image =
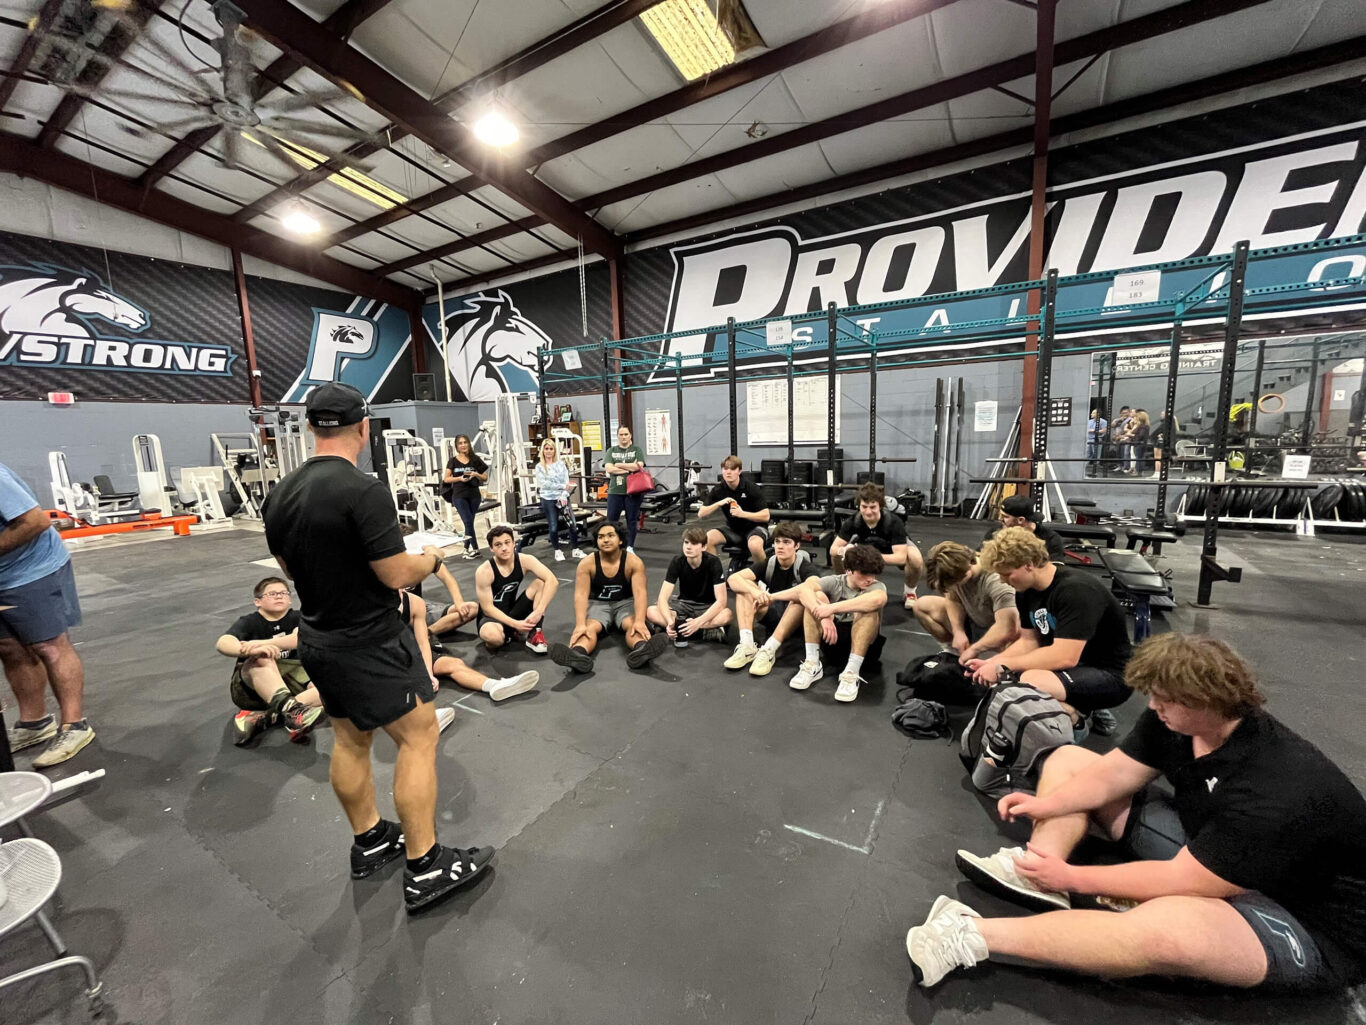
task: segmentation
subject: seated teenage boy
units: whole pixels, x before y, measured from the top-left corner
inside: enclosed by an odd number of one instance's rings
[[[447,589],[449,596],[449,602],[441,602],[430,599],[426,600],[426,619],[429,632],[436,637],[455,630],[476,618],[480,609],[477,601],[464,601],[460,586],[444,564],[436,568],[434,575]],[[422,592],[419,586],[412,591],[420,596]]]
[[[940,596],[924,596],[915,603],[914,614],[926,631],[942,644],[959,653],[963,665],[974,659],[999,652],[1019,637],[1020,619],[1014,590],[995,573],[983,571],[974,552],[964,545],[945,540],[931,548],[924,559],[927,583]]]
[[[937,898],[925,923],[910,930],[905,943],[922,985],[931,987],[955,969],[998,957],[1111,978],[1157,975],[1188,977],[1232,987],[1298,992],[1340,990],[1366,979],[1366,801],[1341,770],[1323,754],[1268,713],[1246,662],[1215,638],[1170,633],[1148,639],[1128,663],[1127,680],[1148,698],[1148,709],[1118,748],[1102,756],[1077,746],[1057,747],[1044,762],[1037,796],[1013,792],[998,802],[1001,818],[1033,820],[1029,849],[1003,849],[985,858],[959,850],[958,868],[985,889],[1045,915],[989,919],[946,895]],[[1067,859],[1090,828],[1117,842],[1132,860],[1122,864],[1076,865]],[[1073,892],[1133,906],[1123,914],[1070,909]],[[1162,775],[1175,791],[1172,799],[1151,785]]]
[[[841,560],[846,549],[853,545],[870,545],[882,554],[885,564],[903,568],[905,584],[904,607],[912,608],[916,599],[916,587],[922,571],[923,561],[918,547],[909,541],[902,518],[885,510],[885,491],[880,485],[870,482],[860,486],[857,492],[859,510],[842,524],[830,549],[831,566],[838,572],[843,571]]]
[[[558,581],[550,570],[537,558],[517,551],[514,531],[505,524],[490,529],[485,537],[493,556],[476,570],[475,587],[480,609],[478,628],[480,639],[493,652],[525,634],[525,647],[541,655],[549,649],[542,626],[545,611],[558,588]],[[528,575],[533,578],[523,591]]]
[[[289,731],[290,741],[303,742],[322,714],[321,700],[297,656],[299,613],[291,608],[291,592],[285,579],[269,576],[256,584],[253,591],[255,611],[236,620],[216,642],[217,651],[236,660],[230,683],[231,698],[240,711],[234,716],[234,743],[241,747],[274,722],[282,722]]]
[[[663,628],[676,647],[687,647],[690,639],[717,641],[724,639],[724,629],[732,620],[722,566],[718,557],[705,550],[707,532],[699,527],[688,527],[682,533],[682,552],[670,561],[656,604],[647,609],[647,620]]]
[[[790,589],[774,593],[773,600],[790,601],[802,609],[806,653],[797,673],[788,683],[793,690],[805,690],[824,676],[823,658],[835,664],[846,663],[839,675],[835,699],[842,702],[856,701],[862,680],[860,673],[866,662],[870,669],[878,664],[885,639],[880,633],[881,614],[887,599],[886,586],[877,578],[884,568],[883,555],[871,546],[855,544],[844,551],[844,573],[810,579]]]
[[[643,562],[636,554],[622,550],[620,529],[614,521],[604,521],[595,528],[597,551],[579,562],[575,583],[575,626],[569,645],[557,644],[550,646],[551,661],[581,673],[591,672],[594,667],[593,655],[599,640],[614,628],[623,632],[629,650],[626,659],[629,668],[642,668],[661,654],[670,643],[665,633],[650,635],[646,614],[648,602],[647,582]]]
[[[776,525],[772,534],[773,554],[761,563],[731,575],[728,580],[729,588],[736,593],[736,616],[740,638],[734,651],[724,664],[725,668],[735,670],[749,666],[750,675],[765,676],[771,671],[783,640],[801,626],[802,606],[772,598],[774,593],[787,590],[819,575],[809,554],[799,548],[804,534],[795,523],[785,522]],[[756,646],[754,631],[756,618],[769,634],[762,648]],[[791,609],[796,609],[791,618],[784,615]]]
[[[504,678],[491,678],[469,666],[450,652],[440,639],[430,633],[427,624],[430,617],[426,610],[426,604],[421,597],[407,590],[400,590],[399,613],[413,632],[434,688],[440,688],[440,677],[446,677],[464,689],[487,693],[493,701],[501,701],[534,688],[539,683],[539,674],[532,670]],[[440,707],[436,711],[439,728],[443,731],[454,719],[454,709]]]
[[[1001,652],[986,659],[971,659],[967,664],[980,684],[994,685],[1003,666],[1020,674],[1021,681],[1056,697],[1072,713],[1075,727],[1085,732],[1089,715],[1091,727],[1104,736],[1114,732],[1116,719],[1108,710],[1124,703],[1132,692],[1123,677],[1132,650],[1123,611],[1110,589],[1096,576],[1051,562],[1044,542],[1024,527],[1003,528],[983,546],[979,557],[984,569],[995,572],[1016,591],[1021,625],[1020,637]]]
[[[707,533],[707,544],[710,552],[715,555],[722,544],[737,547],[747,547],[754,562],[763,561],[768,536],[767,525],[771,517],[770,511],[759,487],[742,477],[742,462],[737,455],[728,455],[722,462],[722,481],[712,488],[704,504],[698,508],[699,518],[708,518],[720,510],[725,518],[725,527],[711,527]]]
[[[1013,495],[1002,502],[999,517],[1000,527],[993,527],[986,532],[983,541],[990,540],[997,530],[1010,527],[1020,527],[1031,531],[1045,543],[1051,560],[1060,563],[1066,561],[1064,539],[1043,521],[1041,515],[1034,510],[1033,501],[1028,495]]]

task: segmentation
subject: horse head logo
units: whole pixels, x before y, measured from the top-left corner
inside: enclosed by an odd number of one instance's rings
[[[537,350],[551,348],[551,340],[541,329],[523,316],[503,290],[468,297],[445,321],[449,350],[448,371],[468,401],[485,401],[495,399],[499,394],[513,391],[499,368],[511,364],[527,369],[535,377],[537,370]]]
[[[332,341],[339,347],[348,347],[362,342],[364,337],[358,329],[351,325],[341,325],[334,328],[330,334]]]
[[[51,271],[35,274],[32,268],[6,269],[0,275],[0,334],[49,334],[71,337],[95,338],[95,334],[88,323],[89,319],[99,319],[132,331],[141,331],[148,326],[148,316],[143,309],[99,285],[86,276],[67,271]]]

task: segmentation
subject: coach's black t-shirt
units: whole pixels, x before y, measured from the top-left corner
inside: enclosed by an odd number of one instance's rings
[[[737,488],[731,489],[723,480],[710,491],[706,504],[711,505],[726,499],[734,499],[742,510],[753,513],[769,508],[759,487],[750,481],[742,477]],[[733,517],[730,506],[726,506],[723,512],[728,528],[743,537],[756,526],[761,527],[765,525],[752,520]]]
[[[845,521],[838,531],[838,537],[852,544],[866,544],[875,548],[884,555],[891,554],[894,546],[908,544],[904,522],[900,517],[884,509],[877,523],[871,526],[866,523],[861,513],[856,513]]]
[[[300,601],[300,640],[320,646],[357,647],[394,638],[401,629],[396,592],[378,580],[369,563],[405,551],[394,507],[386,487],[340,456],[321,456],[312,458],[286,477],[270,492],[262,508],[269,550],[283,561],[293,579]]]
[[[1055,531],[1045,523],[1035,523],[1034,528],[1035,536],[1045,543],[1050,561],[1063,562],[1066,558],[1063,538]],[[987,531],[982,540],[986,541],[991,540],[1002,527],[998,524]]]
[[[300,614],[296,609],[290,609],[279,620],[271,621],[256,610],[237,619],[227,630],[227,634],[241,641],[268,640],[291,633],[300,626]]]
[[[665,581],[676,585],[675,594],[683,601],[711,605],[715,600],[715,586],[724,582],[724,572],[719,558],[705,551],[697,568],[690,566],[685,555],[679,554],[672,559],[667,569]]]
[[[1044,591],[1030,589],[1017,592],[1016,604],[1020,614],[1022,628],[1034,630],[1041,645],[1050,646],[1055,638],[1086,641],[1079,664],[1122,672],[1132,652],[1124,614],[1115,597],[1100,579],[1077,570],[1060,566],[1055,571],[1053,583]]]
[[[1311,744],[1263,710],[1248,713],[1221,748],[1196,759],[1192,738],[1170,730],[1153,710],[1147,710],[1120,746],[1126,755],[1164,774],[1174,788],[1175,802],[1191,854],[1208,870],[1236,886],[1260,892],[1289,910],[1315,938],[1331,968],[1350,979],[1366,975],[1366,800],[1339,768]]]

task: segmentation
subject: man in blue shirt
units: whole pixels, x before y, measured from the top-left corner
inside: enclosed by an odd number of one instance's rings
[[[85,747],[95,736],[83,713],[84,668],[68,636],[68,630],[82,622],[70,557],[30,488],[5,465],[0,463],[0,663],[19,704],[19,719],[7,733],[11,748],[15,751],[49,742],[32,764],[41,769],[63,763]],[[60,721],[46,711],[46,689],[49,683],[58,701]]]

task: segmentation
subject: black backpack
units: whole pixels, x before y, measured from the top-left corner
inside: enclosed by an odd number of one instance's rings
[[[1003,671],[997,684],[993,685],[981,700],[960,741],[960,756],[978,791],[994,799],[1021,790],[1032,792],[1037,782],[1036,771],[1045,755],[1057,747],[1075,743],[1071,717],[1055,698],[1033,687],[1020,683],[1016,675]]]
[[[911,688],[916,698],[941,703],[945,705],[971,706],[977,704],[984,692],[983,688],[972,681],[968,670],[959,664],[957,653],[945,650],[930,655],[912,659],[896,677],[897,686]]]

